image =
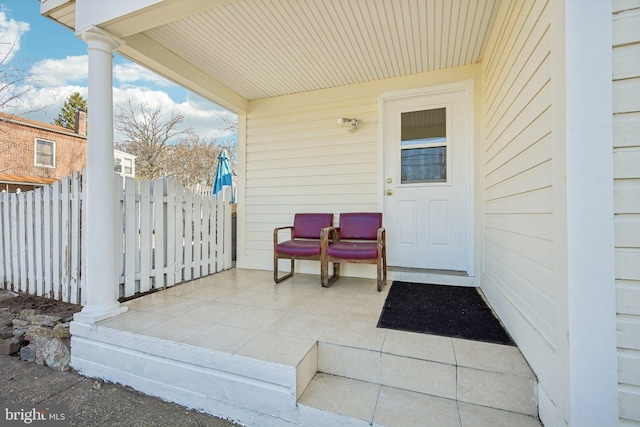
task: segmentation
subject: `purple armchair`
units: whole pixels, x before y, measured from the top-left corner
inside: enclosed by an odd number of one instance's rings
[[[294,274],[294,264],[295,260],[320,260],[321,256],[321,233],[324,228],[331,227],[333,223],[333,214],[300,213],[302,214],[295,214],[293,226],[279,227],[274,230],[274,280],[277,284],[290,277]],[[291,259],[290,273],[278,278],[278,259]],[[291,236],[289,240],[279,243],[279,235],[280,231],[290,229]]]
[[[323,229],[321,243],[321,279],[324,287],[328,287],[339,278],[339,263],[345,262],[350,263],[377,264],[377,289],[381,292],[386,282],[386,232],[382,224],[382,213],[341,213],[339,221],[339,227],[328,227]],[[332,277],[328,277],[328,262],[334,263],[334,273]],[[329,241],[333,232],[333,242]]]

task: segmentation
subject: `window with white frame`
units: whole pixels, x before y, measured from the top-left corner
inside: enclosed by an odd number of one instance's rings
[[[122,166],[123,168],[122,173],[127,176],[133,176],[133,159],[129,158],[123,158],[122,161]]]
[[[35,166],[48,167],[55,168],[55,163],[56,159],[55,157],[56,147],[55,142],[35,138],[34,147],[34,162]]]
[[[118,150],[114,150],[114,171],[122,176],[135,178],[135,156],[129,154]]]

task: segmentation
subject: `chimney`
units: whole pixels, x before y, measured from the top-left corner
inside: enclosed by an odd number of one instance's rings
[[[86,112],[81,110],[77,110],[75,117],[75,132],[80,135],[86,136],[87,134],[87,114]]]

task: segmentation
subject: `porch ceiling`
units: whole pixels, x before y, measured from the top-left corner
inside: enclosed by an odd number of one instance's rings
[[[501,0],[239,0],[221,1],[165,0],[155,2],[149,7],[107,20],[97,25],[127,42],[120,50],[123,55],[204,95],[211,91],[228,100],[236,95],[246,101],[394,77],[474,63],[481,61],[489,31]],[[72,25],[76,2],[67,2],[66,9],[61,6],[44,14],[68,26]]]

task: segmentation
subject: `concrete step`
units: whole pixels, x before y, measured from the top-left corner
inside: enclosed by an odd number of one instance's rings
[[[508,411],[530,416],[537,416],[537,379],[516,347],[485,343],[460,339],[402,332],[389,330],[381,350],[357,347],[322,341],[318,341],[318,372],[378,385],[496,409]]]
[[[298,401],[298,406],[301,412],[307,414],[319,425],[362,426],[409,426],[468,427],[472,426],[493,427],[543,427],[536,417],[516,413],[405,390],[339,376],[317,373]]]

